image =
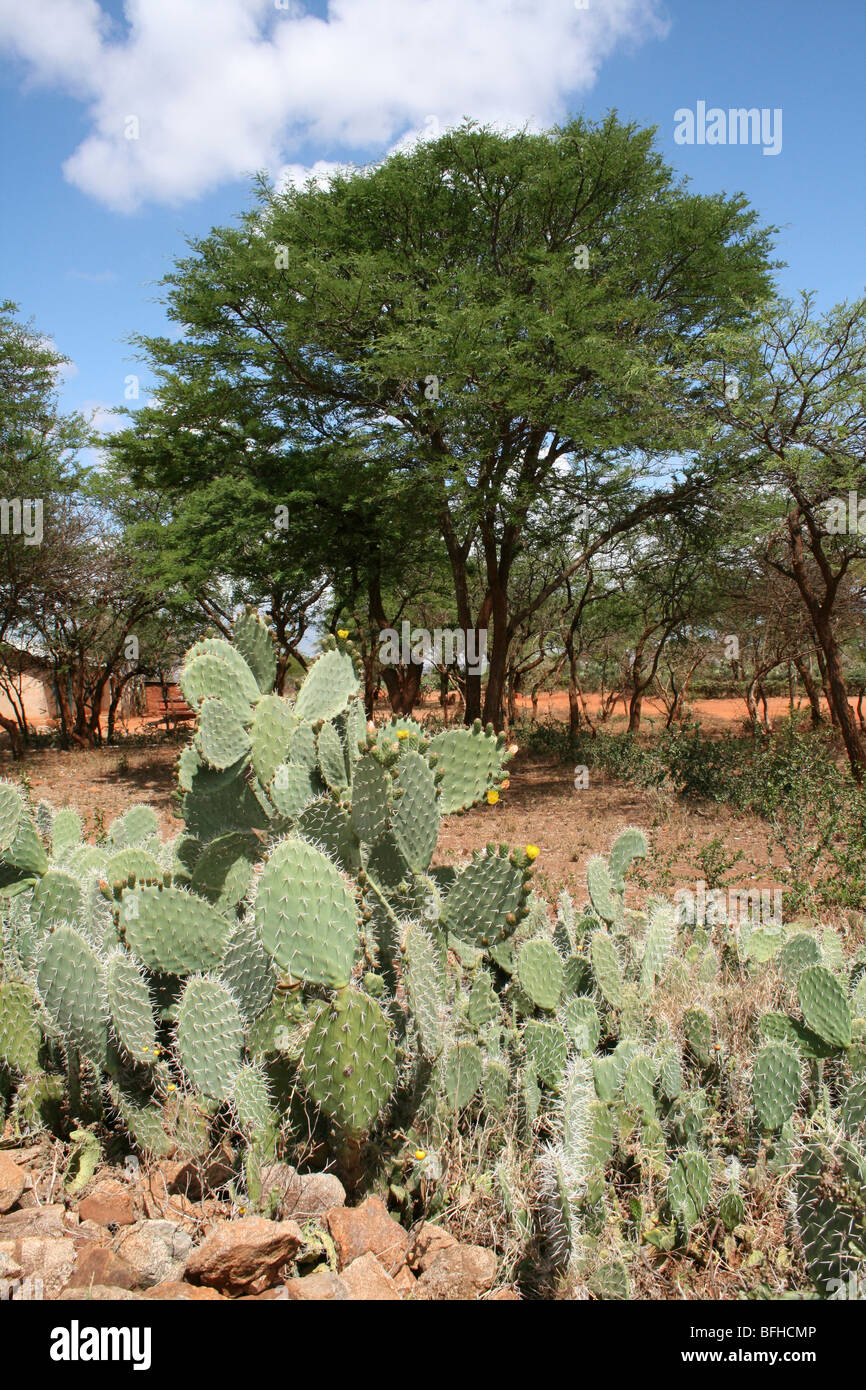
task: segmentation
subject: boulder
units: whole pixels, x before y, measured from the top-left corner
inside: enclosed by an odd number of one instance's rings
[[[182,1281],[175,1280],[163,1282],[148,1289],[143,1295],[145,1299],[157,1301],[225,1301],[224,1296],[215,1289],[194,1285]]]
[[[416,1299],[453,1301],[458,1300],[475,1300],[490,1289],[495,1281],[497,1271],[495,1255],[487,1248],[458,1243],[440,1251],[418,1279],[414,1295]]]
[[[167,1281],[180,1279],[187,1259],[192,1248],[192,1237],[175,1223],[162,1219],[141,1221],[130,1227],[124,1227],[115,1239],[114,1250],[134,1271],[137,1288],[146,1289]]]
[[[442,1227],[430,1222],[424,1222],[420,1228],[412,1235],[407,1252],[407,1263],[411,1269],[417,1273],[423,1273],[441,1251],[452,1247],[458,1243],[455,1237]]]
[[[0,1149],[0,1213],[7,1213],[18,1203],[24,1191],[27,1177],[26,1173]]]
[[[136,1217],[134,1206],[133,1193],[129,1185],[114,1179],[104,1179],[96,1184],[79,1204],[79,1216],[82,1221],[90,1220],[101,1226],[122,1225],[131,1225],[135,1223]]]
[[[341,1183],[334,1174],[326,1173],[298,1174],[294,1168],[287,1164],[271,1164],[263,1167],[260,1175],[263,1203],[273,1200],[275,1213],[281,1219],[291,1219],[305,1221],[322,1217],[331,1209],[344,1205],[346,1193]]]
[[[394,1275],[405,1262],[409,1237],[404,1228],[390,1216],[381,1198],[369,1196],[356,1208],[339,1207],[330,1209],[325,1218],[335,1244],[340,1271],[364,1254],[374,1254],[387,1273]]]
[[[136,1273],[127,1263],[108,1248],[97,1245],[89,1245],[84,1248],[79,1247],[75,1268],[66,1288],[86,1288],[92,1285],[130,1289],[136,1288]]]
[[[318,1270],[302,1278],[294,1278],[287,1280],[284,1286],[288,1299],[295,1301],[341,1301],[348,1300],[350,1296],[346,1285],[340,1276],[328,1270]]]
[[[60,1203],[13,1211],[0,1217],[0,1241],[12,1240],[29,1236],[44,1238],[52,1236],[68,1235],[74,1233],[79,1224],[78,1213],[68,1210]]]
[[[186,1263],[185,1276],[192,1283],[202,1284],[235,1294],[260,1294],[278,1281],[280,1270],[291,1261],[303,1242],[301,1230],[294,1221],[277,1222],[253,1215],[218,1225],[206,1237],[200,1246],[191,1253]]]
[[[349,1292],[349,1297],[355,1300],[400,1301],[401,1295],[393,1278],[388,1274],[373,1253],[367,1253],[355,1259],[343,1269],[341,1277]]]
[[[21,1272],[13,1277],[12,1297],[37,1300],[56,1298],[69,1281],[75,1268],[77,1250],[75,1240],[69,1235],[38,1236],[26,1235],[13,1240],[0,1240],[0,1268],[16,1268]],[[20,1281],[21,1291],[16,1291],[14,1285]]]
[[[58,1296],[58,1301],[134,1301],[143,1299],[144,1295],[137,1291],[117,1286],[92,1285],[87,1288],[67,1286]]]

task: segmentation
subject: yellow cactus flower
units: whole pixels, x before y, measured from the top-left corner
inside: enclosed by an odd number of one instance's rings
[[[349,637],[349,629],[337,629],[337,635],[340,639],[344,640]]]
[[[168,1083],[167,1088],[168,1092],[174,1092],[177,1088],[175,1083]]]
[[[424,1160],[426,1156],[426,1151],[422,1149],[416,1149],[414,1153],[414,1157],[416,1161],[420,1162]]]
[[[526,857],[531,861],[535,860],[538,856],[540,852],[539,847],[533,844],[530,844],[525,847]]]
[[[409,731],[404,729],[397,730],[397,736],[398,740],[406,740],[409,736]]]
[[[499,792],[494,789],[487,792],[487,801],[490,806],[495,805],[499,799]]]

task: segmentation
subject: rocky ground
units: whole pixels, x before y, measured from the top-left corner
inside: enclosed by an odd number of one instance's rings
[[[460,1242],[442,1226],[424,1222],[408,1231],[390,1216],[381,1199],[371,1195],[356,1206],[347,1206],[344,1188],[332,1173],[300,1175],[285,1163],[263,1172],[263,1197],[274,1219],[248,1214],[202,1189],[202,1174],[188,1164],[165,1161],[151,1167],[103,1168],[72,1197],[63,1182],[63,1146],[48,1140],[0,1150],[0,1296],[7,1299],[86,1300],[490,1300],[517,1299],[517,1293],[497,1281],[497,1262],[492,1250]],[[214,1170],[203,1176],[217,1192],[226,1175]]]

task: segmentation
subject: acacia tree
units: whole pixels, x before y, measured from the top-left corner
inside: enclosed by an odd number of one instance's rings
[[[816,314],[812,295],[803,294],[798,302],[782,301],[764,316],[755,339],[742,350],[740,372],[746,379],[746,388],[717,412],[744,447],[736,481],[741,487],[746,476],[756,490],[776,489],[783,515],[767,538],[766,562],[795,586],[811,622],[826,675],[827,690],[855,779],[861,780],[866,762],[866,745],[850,706],[837,620],[839,604],[847,574],[866,560],[866,514],[861,528],[858,513],[859,490],[863,488],[866,447],[866,299],[839,305],[822,315]],[[851,516],[851,493],[856,498]]]
[[[79,453],[92,436],[81,414],[63,414],[57,406],[57,375],[67,360],[31,325],[20,322],[17,306],[10,301],[0,302],[0,500],[4,509],[0,529],[0,671],[4,684],[13,692],[20,678],[20,649],[24,645],[23,616],[33,594],[55,568],[64,542],[63,515],[70,501],[82,488],[85,474],[79,463]],[[26,716],[22,705],[17,719],[0,714],[0,726],[9,736],[14,756],[19,757],[27,731]],[[22,508],[29,508],[31,535],[24,534]]]
[[[598,126],[579,118],[548,134],[505,136],[469,125],[371,169],[334,178],[327,188],[260,190],[260,204],[237,226],[212,231],[167,278],[169,316],[184,328],[182,340],[142,339],[142,347],[202,431],[200,465],[187,471],[190,486],[206,467],[216,421],[242,419],[250,446],[233,454],[238,467],[252,467],[263,431],[278,456],[303,442],[361,436],[448,551],[458,622],[466,630],[494,627],[484,714],[499,720],[510,644],[526,613],[512,613],[508,588],[531,506],[543,494],[594,509],[596,546],[679,496],[666,462],[653,489],[635,470],[635,450],[656,458],[696,442],[681,377],[665,368],[690,366],[692,377],[709,366],[708,333],[742,323],[769,292],[768,231],[759,229],[743,198],[693,196],[677,183],[653,147],[652,133],[609,117]],[[330,476],[334,506],[361,491],[388,519],[387,497],[370,486],[377,478],[340,469],[337,455]],[[468,570],[476,544],[484,558],[484,595],[473,607]],[[466,718],[481,714],[481,676],[467,678]],[[565,582],[565,571],[551,579],[549,593]]]

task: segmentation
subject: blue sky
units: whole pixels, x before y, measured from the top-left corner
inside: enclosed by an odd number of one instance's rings
[[[2,295],[12,297],[73,362],[62,388],[64,406],[100,412],[124,403],[125,377],[138,369],[126,340],[132,332],[158,332],[165,325],[156,282],[185,247],[185,238],[232,218],[250,201],[245,170],[300,171],[322,161],[379,159],[406,134],[467,116],[546,126],[581,109],[598,118],[608,109],[657,127],[661,151],[697,191],[744,191],[765,221],[779,225],[780,284],[786,293],[814,288],[823,306],[864,292],[863,235],[866,216],[862,66],[866,45],[866,7],[859,1],[760,0],[589,0],[585,13],[568,0],[339,0],[330,6],[287,0],[111,0],[0,0],[0,115]],[[674,142],[675,111],[706,107],[782,110],[782,151],[766,156],[759,145],[682,145]],[[141,113],[138,142],[120,137],[129,112]]]

